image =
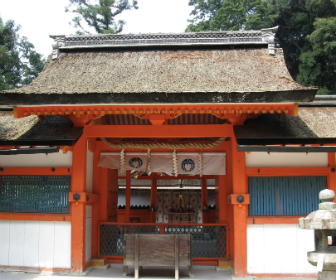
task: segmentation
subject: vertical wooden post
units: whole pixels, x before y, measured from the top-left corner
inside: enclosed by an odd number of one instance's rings
[[[82,203],[71,203],[70,214],[71,212],[71,268],[72,272],[83,272],[85,269],[85,222],[86,216],[85,205]],[[85,131],[79,140],[78,140],[73,149],[73,171],[71,179],[71,192],[75,192],[78,193],[82,192],[86,192],[86,171],[87,149],[87,143],[85,135]]]
[[[100,212],[101,220],[102,221],[108,221],[107,203],[108,199],[107,195],[108,189],[107,173],[108,169],[106,168],[101,168],[100,173],[101,178],[100,179],[100,200],[101,198],[100,205],[101,206],[100,208],[101,214]]]
[[[201,179],[201,196],[202,206],[201,204],[202,210],[202,219],[203,223],[208,223],[208,212],[206,211],[204,211],[204,206],[208,206],[208,196],[207,185],[207,181],[206,177],[203,176]]]
[[[157,205],[157,180],[156,178],[152,178],[151,181],[151,194],[150,201],[151,207],[153,204],[156,209]],[[150,223],[155,223],[156,221],[156,216],[157,212],[153,211],[153,213],[151,210],[150,215]]]
[[[98,255],[98,222],[103,219],[101,219],[101,202],[102,204],[101,200],[100,203],[93,204],[92,209],[92,257],[97,257]],[[94,154],[93,163],[93,193],[101,195],[100,196],[102,200],[101,183],[101,170],[104,168],[98,167],[98,166],[100,155],[100,151],[96,150]]]
[[[247,204],[238,205],[240,204],[233,204],[233,214],[234,238],[233,242],[234,250],[234,276],[239,277],[245,277],[247,274],[247,209],[248,211]],[[232,176],[233,190],[233,194],[247,194],[247,184],[245,164],[245,152],[237,152],[237,143],[235,138],[232,138],[232,170],[233,178]]]
[[[216,188],[216,222],[219,223],[226,223],[227,221],[227,213],[228,209],[226,201],[227,191],[228,187],[226,183],[226,179],[224,175],[218,175],[215,180]]]
[[[189,277],[194,277],[193,272],[193,263],[192,259],[193,255],[193,241],[191,235],[189,235],[189,243],[188,245],[190,246],[189,259],[189,268],[188,266]]]
[[[118,170],[116,169],[107,169],[107,221],[110,222],[117,222],[118,194]]]
[[[175,238],[175,280],[179,280],[179,251],[178,240],[178,236],[176,233]]]
[[[328,189],[333,190],[336,194],[336,172],[335,153],[328,153],[328,166],[330,167],[331,171],[329,174],[328,183]],[[332,168],[334,168],[334,171],[332,171]],[[335,198],[334,203],[336,200]]]
[[[139,279],[139,235],[137,234],[135,234],[135,279]]]
[[[130,210],[131,192],[131,174],[130,170],[126,170],[126,196],[125,211],[125,215],[124,222],[130,222]]]

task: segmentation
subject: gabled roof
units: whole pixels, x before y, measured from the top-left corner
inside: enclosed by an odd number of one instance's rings
[[[0,112],[0,146],[56,146],[54,145],[63,146],[73,146],[82,134],[84,128],[78,127],[73,127],[73,122],[66,120],[59,116],[46,116],[42,122],[39,122],[39,118],[35,115],[17,119],[13,118],[13,112]]]
[[[293,81],[286,67],[282,51],[274,48],[274,35],[271,30],[247,31],[212,32],[172,34],[109,35],[73,36],[54,36],[56,43],[53,53],[53,58],[49,57],[46,67],[36,80],[27,86],[19,89],[0,92],[0,104],[14,105],[43,104],[83,104],[148,103],[259,103],[302,102],[312,101],[317,89],[304,87]]]
[[[234,131],[238,145],[275,145],[298,144],[329,144],[336,143],[336,107],[300,107],[298,117],[286,115],[280,120],[277,114],[265,114],[253,119],[246,120],[244,125],[240,126],[234,126]]]

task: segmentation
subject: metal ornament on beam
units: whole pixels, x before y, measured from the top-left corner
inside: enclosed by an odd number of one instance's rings
[[[244,114],[250,115],[269,114],[282,114],[284,113],[293,116],[297,116],[298,110],[298,104],[274,104],[270,103],[260,104],[239,104],[155,104],[148,104],[144,105],[138,104],[127,105],[129,104],[109,105],[67,105],[45,106],[13,107],[13,113],[15,118],[21,118],[32,115],[36,115],[40,116],[45,115],[73,116],[75,118],[79,118],[82,116],[86,116],[90,119],[109,114],[131,114],[139,118],[146,119],[153,115],[164,115],[166,119],[173,119],[183,114],[211,114],[219,118],[224,119],[235,117],[239,117]]]

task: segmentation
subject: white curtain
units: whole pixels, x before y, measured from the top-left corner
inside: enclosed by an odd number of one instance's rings
[[[173,173],[173,156],[172,154],[162,153],[154,153],[152,154],[151,155],[151,168],[152,172],[160,172]]]
[[[226,154],[222,152],[220,153],[176,153],[178,174],[200,174],[200,155],[202,159],[202,175],[226,175]],[[157,172],[174,173],[173,166],[174,166],[173,157],[173,153],[151,153],[151,172]],[[146,171],[148,166],[148,153],[125,153],[124,164],[124,168],[127,170],[131,170]],[[120,169],[121,156],[120,153],[101,153],[98,166],[113,169]]]

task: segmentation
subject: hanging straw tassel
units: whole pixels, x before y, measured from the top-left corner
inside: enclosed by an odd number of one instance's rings
[[[120,170],[121,174],[125,172],[125,156],[124,149],[122,149],[120,155]]]
[[[151,170],[151,156],[150,149],[148,149],[148,159],[147,170],[147,174],[150,175],[151,175],[152,171]]]
[[[199,174],[201,178],[203,174],[203,162],[202,151],[199,155]]]
[[[173,155],[173,168],[175,176],[176,178],[178,175],[177,159],[176,150],[174,150]]]

